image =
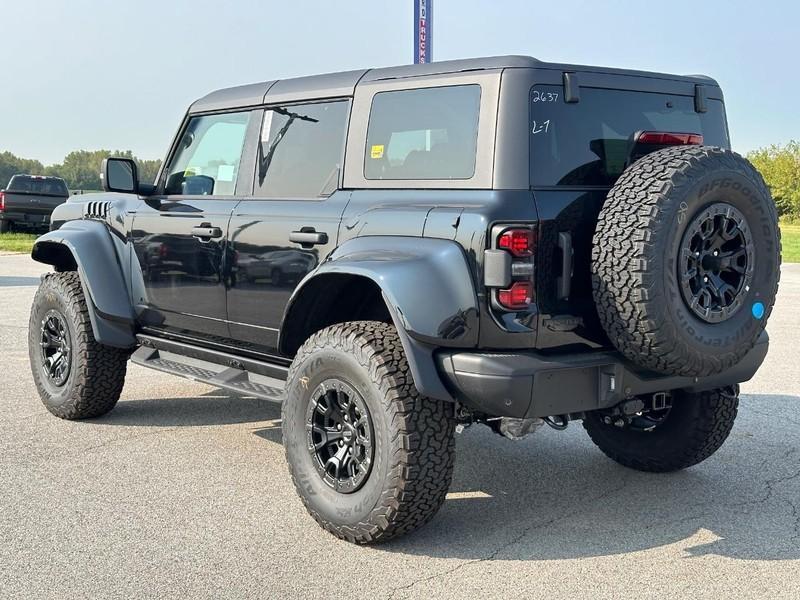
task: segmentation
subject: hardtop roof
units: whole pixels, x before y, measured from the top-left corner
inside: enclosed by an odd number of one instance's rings
[[[189,113],[195,113],[284,102],[302,99],[312,100],[317,99],[352,96],[357,85],[368,82],[424,76],[439,75],[470,71],[499,70],[514,68],[524,68],[619,75],[700,83],[716,87],[717,81],[704,75],[679,75],[615,68],[545,62],[529,56],[508,55],[504,56],[473,58],[427,63],[357,70],[269,81],[221,89],[212,92],[194,102],[189,109]]]

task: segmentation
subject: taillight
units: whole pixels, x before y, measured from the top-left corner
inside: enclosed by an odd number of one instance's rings
[[[703,135],[699,134],[691,133],[659,132],[653,131],[643,131],[636,137],[636,142],[640,144],[661,145],[702,145],[704,140]]]
[[[534,240],[534,233],[532,229],[526,228],[518,228],[505,230],[499,237],[497,242],[498,248],[507,250],[516,257],[528,257],[533,254]]]
[[[506,289],[502,289],[498,291],[498,302],[505,308],[518,310],[527,309],[532,302],[533,288],[532,282],[528,281],[517,281],[512,284],[510,288]]]
[[[492,228],[493,248],[486,252],[485,279],[488,286],[496,287],[495,304],[499,309],[518,311],[527,309],[534,300],[534,268],[533,259],[536,247],[536,230],[529,226],[505,226],[499,225]]]
[[[5,210],[5,197],[4,192],[0,192],[0,212],[4,212]]]

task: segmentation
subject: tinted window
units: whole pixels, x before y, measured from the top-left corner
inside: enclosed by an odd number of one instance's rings
[[[69,192],[64,181],[60,179],[20,175],[17,175],[12,177],[9,183],[8,191],[45,195],[62,196],[68,196]]]
[[[563,102],[563,86],[534,86],[531,97],[531,176],[533,185],[546,186],[562,185],[571,186],[579,185],[608,186],[613,184],[627,164],[632,151],[634,134],[640,131],[659,131],[703,134],[706,145],[728,146],[723,103],[717,100],[709,100],[707,113],[695,113],[693,97],[581,87],[580,102],[567,104]]]
[[[236,113],[196,117],[191,119],[169,167],[165,193],[172,195],[217,195],[228,196],[234,194],[245,135],[250,116],[250,112]]]
[[[348,101],[331,102],[277,107],[265,110],[260,142],[256,183],[256,193],[260,196],[283,198],[313,198],[328,194],[336,189],[344,145],[349,105]]]
[[[474,175],[480,101],[480,85],[465,85],[377,93],[373,99],[368,128],[364,176],[368,179],[468,179]]]

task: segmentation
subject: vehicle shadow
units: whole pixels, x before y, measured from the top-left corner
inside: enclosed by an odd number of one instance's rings
[[[236,395],[223,390],[212,390],[197,397],[191,397],[139,400],[122,400],[109,414],[91,421],[99,425],[165,427],[179,427],[206,426],[250,423],[280,419],[280,404],[253,397]]]
[[[800,560],[800,421],[792,418],[800,401],[796,396],[748,395],[742,398],[739,416],[731,436],[720,451],[701,465],[672,474],[647,474],[623,468],[604,456],[591,442],[578,422],[562,433],[545,428],[520,441],[510,442],[478,424],[457,437],[457,456],[453,482],[444,506],[430,523],[414,533],[376,547],[378,551],[435,557],[477,560],[546,560],[614,555],[678,544],[688,558],[710,554],[747,560]],[[251,432],[268,443],[281,444],[280,406],[270,402],[214,389],[201,397],[123,401],[108,415],[93,422],[106,425],[181,427],[268,422]]]
[[[629,470],[614,463],[595,448],[579,424],[572,424],[567,432],[541,431],[519,442],[508,442],[481,425],[465,432],[458,440],[456,469],[448,500],[430,524],[413,534],[380,546],[385,551],[437,557],[482,560],[546,560],[614,555],[678,544],[687,558],[712,555],[749,560],[775,560],[800,559],[800,423],[783,419],[783,414],[795,414],[800,398],[792,396],[744,396],[735,428],[723,448],[706,462],[684,471],[668,474],[651,474]]]

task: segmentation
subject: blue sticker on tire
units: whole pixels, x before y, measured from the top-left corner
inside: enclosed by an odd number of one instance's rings
[[[761,302],[755,302],[752,306],[752,313],[753,317],[757,319],[761,319],[764,315],[765,311],[765,305]]]

